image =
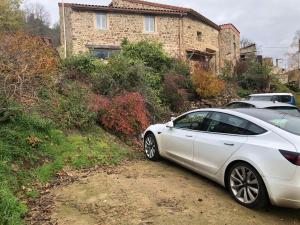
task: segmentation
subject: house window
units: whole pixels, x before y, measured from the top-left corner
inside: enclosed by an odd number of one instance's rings
[[[148,32],[155,32],[155,17],[153,16],[146,16],[145,19],[145,31]]]
[[[197,39],[198,41],[202,41],[203,34],[201,33],[203,32],[198,31],[197,34]]]
[[[96,57],[101,59],[105,59],[109,58],[115,54],[116,54],[121,51],[120,50],[114,49],[109,49],[99,48],[95,48],[91,50],[91,53]]]
[[[107,28],[107,14],[103,13],[97,13],[96,16],[96,20],[97,28],[101,30],[106,30]]]

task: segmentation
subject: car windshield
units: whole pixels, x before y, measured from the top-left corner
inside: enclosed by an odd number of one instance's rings
[[[238,111],[244,113],[262,120],[273,125],[286,131],[300,136],[300,117],[296,117],[291,115],[273,110],[266,110],[262,109],[262,110],[258,109],[254,110],[248,109],[238,109],[235,111]]]
[[[267,109],[275,110],[281,112],[286,113],[293,116],[298,116],[299,118],[300,114],[300,113],[298,109],[293,107],[270,107]]]

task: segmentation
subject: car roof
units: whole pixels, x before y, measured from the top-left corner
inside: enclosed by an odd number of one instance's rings
[[[269,96],[282,95],[286,95],[293,96],[293,94],[291,93],[262,93],[260,94],[253,94],[249,95],[250,97],[261,96]]]
[[[296,108],[298,107],[285,103],[278,102],[276,101],[277,102],[271,101],[251,101],[244,100],[240,101],[234,101],[228,104],[235,103],[241,103],[250,104],[254,106],[256,107],[254,108],[264,109],[262,108],[277,107],[283,107]]]

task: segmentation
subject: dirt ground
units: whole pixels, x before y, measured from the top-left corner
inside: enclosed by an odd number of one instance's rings
[[[183,225],[187,224],[191,225],[212,224],[217,225],[234,224],[239,225],[244,224],[300,224],[300,210],[293,210],[274,207],[270,207],[266,210],[256,211],[247,209],[235,203],[224,189],[216,184],[198,175],[172,163],[164,160],[157,163],[141,160],[120,166],[111,172],[101,172],[83,179],[65,187],[59,187],[53,191],[55,204],[55,209],[51,217],[56,220],[59,225],[116,225],[125,224],[135,225],[163,224],[174,225],[178,224]]]

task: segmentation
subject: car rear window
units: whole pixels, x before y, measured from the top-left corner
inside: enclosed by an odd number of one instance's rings
[[[252,109],[243,110],[245,109],[237,109],[235,110],[249,115],[257,118],[275,126],[290,133],[296,134],[296,135],[300,136],[300,117],[298,117],[292,116],[286,113],[280,112],[274,110],[260,109],[250,110]]]
[[[281,96],[276,96],[276,99],[275,100],[279,102],[286,103],[287,103],[291,102],[291,98],[293,98],[289,95],[279,95]]]

